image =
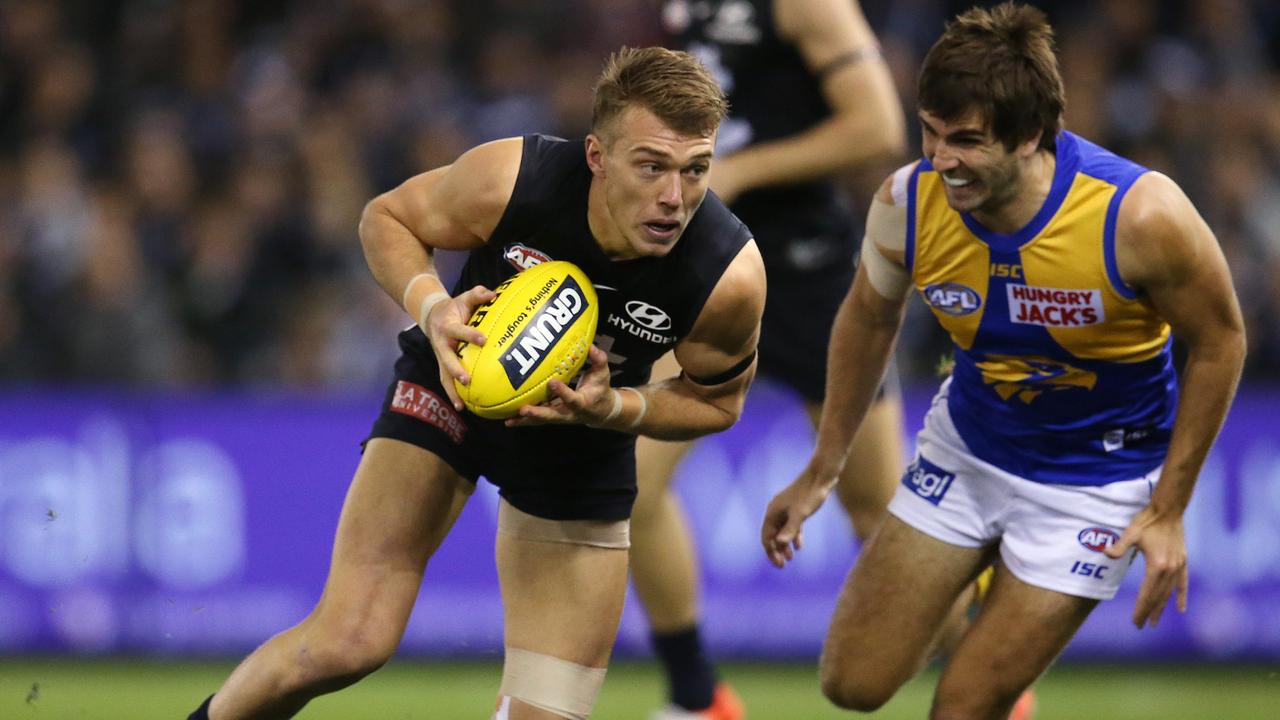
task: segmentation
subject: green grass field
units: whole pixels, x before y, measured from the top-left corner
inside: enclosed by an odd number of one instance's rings
[[[1280,668],[1249,666],[1097,666],[1065,665],[1054,668],[1038,686],[1041,707],[1040,720],[1273,720],[1280,717]],[[115,660],[81,661],[50,657],[0,660],[0,720],[182,720],[227,675],[231,664]],[[406,660],[393,663],[356,686],[314,702],[298,716],[303,720],[454,720],[485,720],[491,708],[501,669],[495,664],[460,662],[421,662]],[[747,701],[751,719],[801,720],[850,717],[827,704],[818,691],[814,667],[807,665],[729,664],[722,669]],[[653,664],[642,662],[619,662],[611,669],[593,718],[608,720],[647,720],[661,693],[660,678]],[[935,673],[927,673],[906,687],[885,709],[869,717],[888,719],[925,719]]]

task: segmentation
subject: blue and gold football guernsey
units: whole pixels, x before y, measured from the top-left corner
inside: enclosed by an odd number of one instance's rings
[[[1036,216],[1017,233],[1006,235],[989,231],[969,215],[949,208],[939,173],[926,160],[919,162],[907,185],[907,262],[915,286],[953,340],[955,360],[947,403],[956,428],[974,455],[1006,471],[1036,482],[1094,486],[1143,476],[1164,462],[1178,397],[1170,350],[1170,329],[1143,297],[1120,279],[1115,256],[1115,229],[1120,202],[1133,183],[1146,169],[1065,131],[1057,139],[1055,176],[1048,196]]]

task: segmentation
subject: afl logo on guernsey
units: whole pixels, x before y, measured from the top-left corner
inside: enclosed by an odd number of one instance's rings
[[[544,262],[550,262],[552,258],[540,251],[519,243],[515,243],[504,249],[504,257],[515,267],[519,270],[525,270]]]
[[[962,316],[970,314],[976,311],[981,307],[982,301],[977,292],[966,286],[956,283],[939,283],[925,287],[923,294],[925,299],[931,307],[943,313],[954,316]]]
[[[1083,530],[1078,534],[1078,541],[1084,547],[1095,552],[1102,552],[1107,548],[1113,545],[1119,539],[1119,535],[1115,532],[1109,529],[1098,527],[1091,527]]]

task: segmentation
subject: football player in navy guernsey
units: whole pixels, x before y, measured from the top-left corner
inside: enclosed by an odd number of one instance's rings
[[[875,37],[855,0],[668,0],[662,4],[662,22],[673,44],[699,57],[716,76],[729,97],[730,113],[719,131],[711,188],[751,229],[769,273],[769,296],[762,324],[759,373],[795,390],[816,425],[823,404],[827,344],[837,309],[853,280],[860,230],[838,176],[856,168],[886,169],[901,161],[907,143],[901,104]],[[702,717],[717,720],[736,720],[744,712],[729,684],[719,681],[701,641],[697,553],[671,479],[692,445],[641,438],[637,444],[638,498],[632,520],[632,581],[650,622],[652,644],[666,674],[670,704],[655,717],[665,720]],[[865,541],[879,525],[899,476],[903,454],[901,401],[895,377],[887,382],[856,437],[837,492],[859,538]],[[655,376],[674,374],[666,357],[655,366]]]
[[[496,556],[504,610],[504,669],[495,719],[588,718],[600,688],[623,608],[628,569],[629,517],[636,493],[634,447],[637,434],[681,440],[723,430],[736,422],[752,377],[766,288],[763,264],[746,227],[707,189],[716,133],[726,108],[723,92],[693,56],[661,48],[623,49],[611,57],[596,87],[593,130],[583,144],[534,134],[483,144],[369,202],[361,220],[359,235],[374,278],[417,322],[399,338],[403,352],[343,507],[324,593],[311,615],[254,651],[193,717],[220,720],[290,717],[315,696],[350,685],[388,661],[399,643],[429,561],[483,474],[500,489]],[[486,341],[467,320],[502,281],[532,263],[553,259],[574,262],[593,280],[599,297],[599,329],[588,368],[573,387],[553,380],[550,400],[505,421],[482,420],[463,410],[452,381],[469,382],[454,352],[459,343]],[[470,250],[458,287],[448,292],[434,272],[432,253],[437,249]],[[660,382],[647,382],[652,362],[673,348],[682,374]]]
[[[823,692],[838,706],[868,712],[880,707],[926,662],[948,610],[977,574],[999,557],[991,589],[943,670],[935,691],[930,719],[1000,720],[1056,658],[1099,602],[1112,598],[1139,551],[1146,564],[1132,619],[1137,628],[1158,622],[1172,595],[1181,611],[1187,608],[1188,569],[1182,519],[1200,469],[1233,398],[1246,350],[1243,322],[1224,257],[1211,230],[1176,183],[1061,128],[1065,99],[1050,26],[1041,10],[1008,2],[967,11],[952,21],[924,59],[917,86],[924,157],[887,177],[872,203],[859,273],[833,328],[827,395],[816,448],[805,470],[769,504],[760,535],[766,554],[780,568],[800,549],[802,524],[828,496],[890,354],[912,286],[952,337],[955,362],[925,419],[916,454],[889,506],[890,515],[857,560],[838,599],[820,663]],[[1177,374],[1172,361],[1171,336],[1185,344],[1186,366]]]

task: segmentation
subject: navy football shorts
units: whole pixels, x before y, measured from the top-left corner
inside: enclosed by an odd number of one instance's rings
[[[760,226],[749,223],[762,254],[768,277],[768,296],[764,312],[759,347],[759,373],[793,387],[807,402],[821,403],[825,395],[827,356],[831,332],[837,312],[853,281],[856,270],[855,259],[858,246],[851,219],[833,211],[824,217],[813,213],[807,214],[810,224],[800,225],[759,220]],[[895,396],[900,392],[896,366],[891,362],[876,399]]]
[[[412,444],[439,456],[462,476],[475,483],[481,475],[499,488],[499,494],[518,509],[541,518],[557,520],[619,520],[629,518],[636,494],[634,436],[577,425],[506,428],[500,420],[484,420],[465,410],[459,413],[451,406],[440,382],[437,361],[421,329],[414,327],[398,335],[402,354],[395,366],[395,373],[369,437],[391,438]]]

